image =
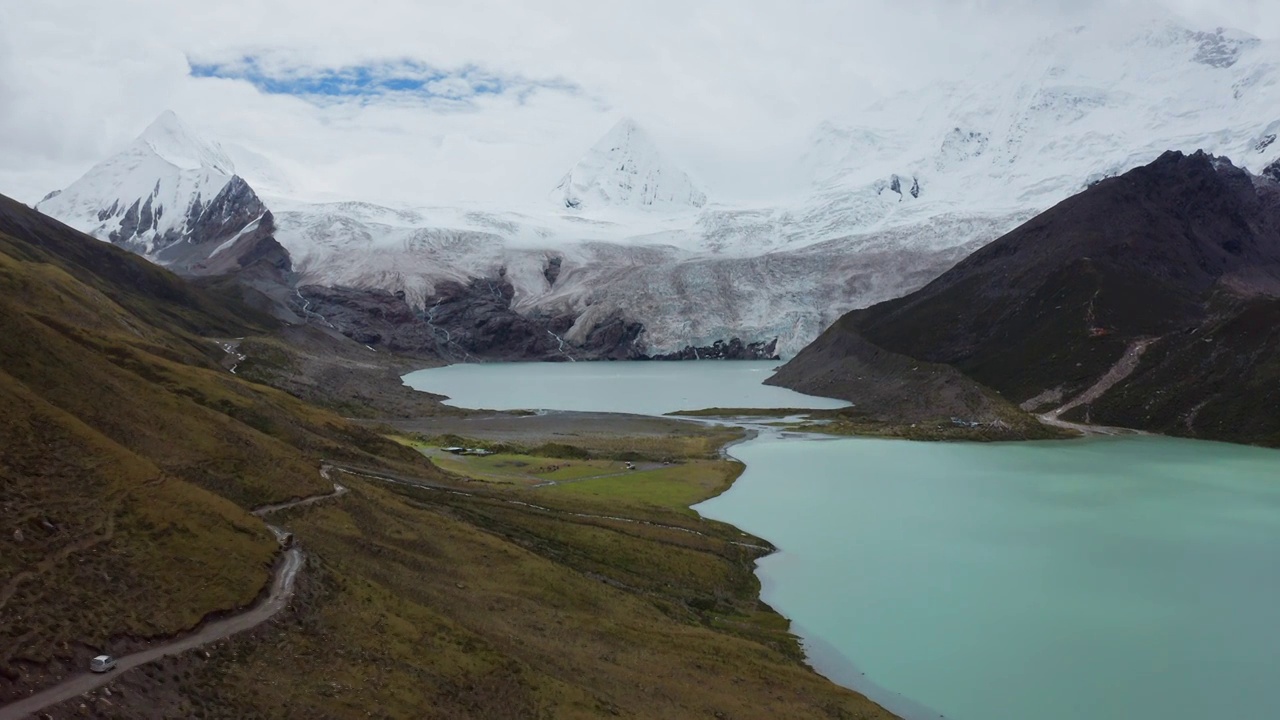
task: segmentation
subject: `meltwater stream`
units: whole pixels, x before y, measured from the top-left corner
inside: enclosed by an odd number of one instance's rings
[[[795,622],[816,667],[834,680],[865,691],[904,715],[962,720],[1189,720],[1209,717],[1280,718],[1280,452],[1223,444],[1145,437],[1034,443],[980,444],[764,437],[732,448],[748,469],[729,492],[695,509],[769,540],[781,549],[758,565],[766,601]],[[652,414],[703,407],[801,407],[832,404],[759,384],[773,364],[708,362],[455,366],[411,374],[405,382],[470,407],[591,410]]]

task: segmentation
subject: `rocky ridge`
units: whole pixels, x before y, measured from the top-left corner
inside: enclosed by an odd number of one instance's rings
[[[923,407],[935,415],[971,411],[937,388],[922,388],[915,380],[925,373],[949,378],[946,387],[990,388],[1007,402],[1038,413],[1059,410],[1063,420],[1236,441],[1280,444],[1280,311],[1280,183],[1267,175],[1255,175],[1211,154],[1167,152],[1151,164],[1100,182],[986,246],[917,292],[846,315],[769,381],[806,392],[844,398],[885,417],[911,416]],[[1124,361],[1132,364],[1094,395],[1081,396]],[[894,361],[869,363],[867,357]]]

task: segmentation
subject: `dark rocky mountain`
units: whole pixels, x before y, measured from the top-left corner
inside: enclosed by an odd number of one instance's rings
[[[450,362],[509,361],[776,359],[776,342],[745,343],[736,338],[703,347],[689,347],[672,354],[651,357],[643,352],[640,340],[645,326],[615,313],[597,322],[585,336],[575,340],[566,339],[577,320],[575,314],[519,313],[513,308],[514,288],[502,275],[495,279],[477,278],[466,283],[442,282],[425,301],[425,312],[414,309],[402,294],[375,289],[333,288],[312,285],[299,288],[295,311],[364,345],[400,353],[438,357]]]
[[[866,401],[865,357],[898,356],[952,369],[1030,410],[1047,411],[1095,386],[1132,349],[1133,372],[1071,409],[1063,418],[1182,434],[1254,442],[1280,443],[1280,184],[1268,176],[1254,177],[1222,158],[1169,152],[1151,164],[1100,182],[988,245],[922,289],[907,296],[848,314],[777,374],[774,382],[809,392]],[[921,383],[902,383],[902,363],[875,366],[888,387],[913,391],[872,397],[884,414],[918,413],[922,403],[941,415],[952,414],[957,403],[944,390],[965,386],[955,375],[920,399]]]
[[[1273,181],[1280,183],[1280,159],[1278,159],[1266,167],[1262,172],[1263,176],[1268,178]]]
[[[196,203],[191,206],[188,221],[180,232],[172,229],[154,255],[158,263],[180,274],[191,276],[222,275],[243,269],[263,260],[282,272],[291,271],[291,260],[288,253],[275,239],[274,217],[246,182],[236,175],[209,203]],[[118,241],[113,236],[112,241],[129,247],[127,242]]]

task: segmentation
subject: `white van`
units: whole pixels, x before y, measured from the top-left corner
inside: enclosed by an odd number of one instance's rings
[[[107,672],[114,669],[117,665],[117,661],[114,657],[107,655],[99,655],[90,660],[89,668],[92,672],[99,673]]]

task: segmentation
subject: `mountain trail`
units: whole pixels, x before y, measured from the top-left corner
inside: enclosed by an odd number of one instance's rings
[[[293,594],[296,577],[303,567],[304,554],[298,547],[285,547],[281,562],[277,564],[267,596],[242,612],[203,624],[198,630],[144,650],[117,658],[117,669],[102,673],[85,672],[69,676],[56,685],[44,689],[31,696],[0,707],[0,720],[21,720],[55,704],[72,699],[111,682],[125,671],[214,642],[258,626],[270,619],[286,606]],[[335,482],[332,492],[264,506],[253,510],[252,514],[261,518],[272,513],[336,498],[346,493],[347,488]],[[288,533],[278,527],[267,525],[284,547]],[[321,477],[329,480],[329,466],[321,466]],[[102,537],[93,540],[100,543]]]
[[[1078,407],[1095,402],[1116,385],[1128,377],[1134,372],[1147,348],[1161,338],[1143,338],[1131,343],[1118,361],[1092,386],[1062,406],[1038,416],[1041,422],[1056,427],[1077,431],[1087,435],[1092,434],[1112,435],[1133,433],[1144,434],[1140,431],[1078,423],[1061,420],[1062,415]]]

